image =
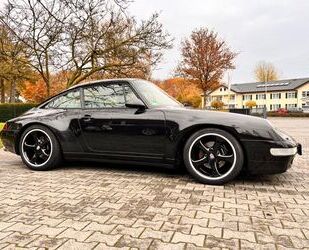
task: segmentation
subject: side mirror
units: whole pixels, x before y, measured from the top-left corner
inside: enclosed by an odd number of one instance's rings
[[[146,108],[145,104],[140,100],[138,98],[137,100],[131,103],[126,103],[125,106],[129,108],[132,108],[137,109],[139,113],[144,111]]]

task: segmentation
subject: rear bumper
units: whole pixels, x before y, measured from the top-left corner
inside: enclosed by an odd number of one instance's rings
[[[14,131],[3,131],[0,133],[0,137],[4,147],[4,150],[7,151],[11,152],[16,154],[15,144],[16,134]]]

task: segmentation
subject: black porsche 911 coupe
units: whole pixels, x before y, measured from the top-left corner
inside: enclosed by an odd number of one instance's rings
[[[113,80],[103,80],[77,85],[49,99],[37,107],[6,123],[2,132],[1,136],[5,149],[20,155],[23,161],[32,170],[47,170],[56,167],[63,160],[91,160],[109,162],[128,162],[136,164],[159,165],[174,167],[185,165],[189,173],[199,181],[206,184],[222,184],[236,177],[242,170],[251,174],[269,174],[285,172],[291,165],[296,154],[301,154],[301,145],[296,143],[294,139],[275,128],[265,119],[237,114],[200,110],[188,109],[168,95],[155,85],[145,80],[133,79],[117,79]]]

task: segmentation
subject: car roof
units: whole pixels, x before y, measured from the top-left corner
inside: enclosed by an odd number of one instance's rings
[[[106,83],[118,81],[123,82],[131,82],[133,80],[140,80],[142,79],[134,78],[116,78],[112,79],[103,79],[91,81],[83,82],[75,85],[67,89],[68,90],[69,90],[83,86],[94,85],[92,84],[102,83]]]
[[[100,83],[125,82],[129,83],[134,80],[140,80],[142,79],[134,78],[117,78],[113,79],[104,79],[91,81],[85,82],[80,83],[73,86],[69,88],[64,90],[57,94],[47,99],[36,107],[40,107],[39,108],[45,105],[53,99],[70,91],[76,89],[80,87],[87,86],[91,86],[91,85]]]

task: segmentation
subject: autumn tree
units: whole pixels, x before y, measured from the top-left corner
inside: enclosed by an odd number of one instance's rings
[[[14,38],[26,48],[27,57],[29,58],[29,64],[40,76],[43,80],[49,96],[50,92],[50,84],[51,80],[50,75],[52,70],[59,68],[59,62],[66,63],[61,59],[62,55],[59,50],[61,40],[64,29],[64,21],[69,17],[69,13],[65,7],[64,1],[53,0],[49,1],[23,0],[9,0],[0,14],[1,22],[14,34]]]
[[[260,82],[266,82],[278,80],[278,75],[279,75],[277,70],[272,63],[262,62],[261,62],[257,64],[255,69],[254,72],[256,80]]]
[[[179,73],[193,82],[204,92],[204,105],[206,105],[207,94],[217,86],[219,81],[223,76],[224,72],[229,69],[233,69],[234,67],[233,61],[237,54],[231,51],[226,42],[218,37],[218,34],[205,28],[201,28],[192,32],[191,36],[183,41],[181,45],[181,51],[182,59],[179,64],[177,71]]]
[[[215,100],[211,102],[211,107],[212,107],[218,110],[223,108],[224,104],[222,101],[218,100]]]
[[[177,77],[175,78],[171,78],[159,83],[158,85],[165,91],[170,95],[172,96],[180,102],[186,104],[188,104],[193,107],[199,107],[201,103],[201,92],[199,88],[193,83],[187,80],[187,79]]]
[[[67,77],[67,87],[71,86],[90,78],[94,75],[99,73],[107,75],[122,76],[128,74],[132,69],[140,72],[153,66],[161,59],[163,50],[171,47],[171,41],[168,34],[164,32],[162,24],[158,22],[158,14],[153,14],[149,19],[138,22],[127,10],[130,0],[9,0],[0,15],[2,23],[14,33],[16,39],[25,45],[30,59],[30,64],[38,73],[44,82],[49,96],[51,91],[52,72],[62,70],[70,73]]]
[[[246,102],[245,105],[246,106],[251,109],[252,109],[252,108],[257,106],[256,102],[252,100],[250,100]]]
[[[27,57],[25,52],[25,48],[21,42],[15,40],[10,31],[3,26],[0,26],[0,76],[1,98],[1,102],[5,102],[5,95],[7,94],[9,97],[9,102],[16,102],[16,98],[18,95],[18,88],[21,83],[25,80],[29,80],[33,78],[33,72],[29,66],[29,61]]]
[[[49,95],[47,89],[46,84],[45,84],[43,79],[38,76],[37,81],[33,82],[34,81],[26,81],[20,88],[20,93],[23,98],[27,101],[31,103],[40,103],[47,99]],[[67,72],[62,71],[55,74],[51,74],[51,80],[52,78],[50,91],[49,93],[52,95],[55,95],[62,91],[62,90],[66,89]]]

